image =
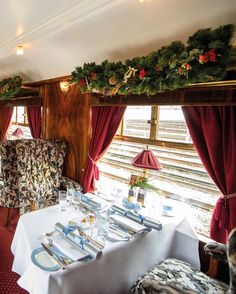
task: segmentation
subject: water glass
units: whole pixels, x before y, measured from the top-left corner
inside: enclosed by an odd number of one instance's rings
[[[73,199],[75,203],[79,204],[81,201],[83,193],[79,191],[74,191]]]
[[[106,237],[108,233],[109,223],[109,217],[106,215],[99,215],[97,221],[97,232],[98,236],[102,237]]]
[[[67,192],[62,190],[60,190],[59,193],[59,199],[60,209],[61,211],[65,211],[66,210],[67,202]]]

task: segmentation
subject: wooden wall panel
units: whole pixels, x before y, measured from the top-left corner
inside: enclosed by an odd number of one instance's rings
[[[67,153],[64,168],[64,175],[79,182],[81,176],[82,170],[85,164],[87,158],[90,139],[90,96],[81,94],[78,87],[75,85],[71,85],[69,91],[66,95],[62,93],[58,82],[41,85],[41,94],[43,98],[43,137],[47,139],[54,138],[64,140],[67,144]]]

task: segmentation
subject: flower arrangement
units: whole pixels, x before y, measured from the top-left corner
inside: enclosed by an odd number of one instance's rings
[[[20,88],[22,85],[22,78],[19,76],[15,76],[13,77],[4,79],[0,81],[0,99],[7,99],[11,97],[12,97],[18,93],[19,93]]]
[[[233,35],[234,25],[228,24],[213,30],[209,28],[199,30],[189,38],[186,45],[180,41],[176,41],[166,46],[143,57],[138,57],[122,62],[110,62],[106,60],[99,65],[95,63],[86,63],[81,67],[77,67],[72,73],[72,82],[76,82],[80,87],[83,93],[88,92],[100,93],[106,95],[125,94],[144,94],[151,95],[168,90],[174,90],[182,87],[190,83],[196,83],[223,80],[226,74],[226,67],[232,62],[236,61],[236,49],[231,46],[230,42]]]
[[[152,185],[148,183],[148,179],[145,177],[132,174],[131,173],[131,177],[129,183],[130,188],[133,189],[135,187],[137,187],[145,189],[154,190],[156,189],[155,186]]]

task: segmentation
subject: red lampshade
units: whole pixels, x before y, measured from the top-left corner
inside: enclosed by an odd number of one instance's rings
[[[150,149],[146,149],[141,152],[132,160],[131,164],[134,166],[146,169],[160,170],[161,168],[161,166],[159,162],[153,153]]]
[[[12,134],[12,136],[14,136],[18,138],[24,135],[22,130],[20,130],[22,129],[18,127],[17,130],[16,128]]]

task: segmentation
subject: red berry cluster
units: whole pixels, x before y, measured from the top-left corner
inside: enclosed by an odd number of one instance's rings
[[[209,62],[209,61],[211,62],[215,62],[216,60],[216,54],[214,49],[210,49],[212,50],[206,51],[203,55],[202,53],[199,57],[199,63],[203,64]]]

